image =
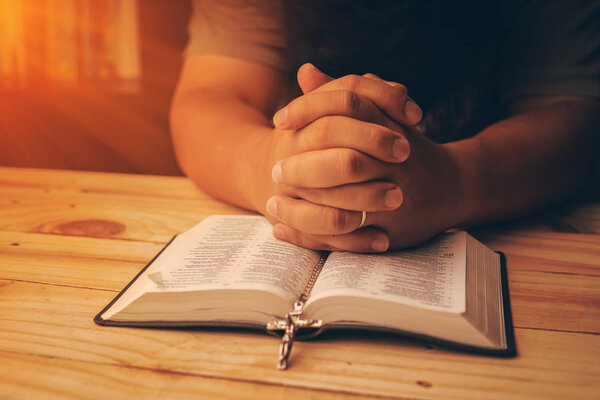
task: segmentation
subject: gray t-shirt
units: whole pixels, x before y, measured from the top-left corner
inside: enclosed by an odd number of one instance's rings
[[[502,78],[506,83],[505,97],[510,98],[530,96],[565,95],[600,96],[600,2],[585,0],[553,1],[542,0],[521,1],[510,29],[510,36],[505,39],[511,42],[511,50],[507,55],[509,68],[504,69]],[[186,52],[191,53],[198,52],[224,54],[260,63],[279,70],[288,68],[288,48],[282,2],[277,0],[193,0],[194,12],[190,20],[189,29],[190,37]]]
[[[447,74],[440,82],[456,83],[435,99],[437,84],[431,84],[428,95],[419,96],[420,84],[408,85],[409,92],[425,110],[425,127],[427,135],[440,142],[451,141],[473,135],[489,124],[504,117],[506,106],[515,100],[527,97],[568,95],[600,97],[600,1],[573,0],[565,1],[531,0],[515,0],[501,3],[499,17],[492,22],[498,25],[493,41],[483,42],[481,54],[475,51],[474,58],[464,60],[463,67],[446,55],[439,60],[440,72],[451,64],[456,71],[468,71],[459,79]],[[293,60],[297,49],[289,33],[294,22],[301,27],[306,16],[290,16],[290,5],[305,8],[311,3],[317,11],[327,0],[285,3],[288,0],[193,0],[194,12],[189,25],[190,37],[186,53],[216,53],[253,61],[293,75],[298,64]],[[381,57],[370,64],[362,63],[364,71],[352,70],[353,54],[349,58],[349,67],[337,70],[346,73],[378,72],[371,69],[385,63],[402,63],[402,57],[395,55],[395,44],[386,48],[363,31],[352,37],[353,26],[346,24],[351,30],[338,35],[338,42],[361,40],[365,46],[380,46],[382,50],[370,53]],[[435,66],[429,69],[430,75],[418,82],[430,83],[437,76]],[[392,28],[395,20],[385,15],[385,3],[377,3],[381,17],[392,21]],[[407,73],[383,78],[408,84],[403,78]],[[446,39],[440,27],[440,34],[432,33],[434,41]],[[310,45],[303,61],[313,62]],[[428,2],[417,2],[418,7],[427,10]],[[341,58],[333,55],[329,62],[334,65]],[[362,1],[368,12],[374,3]],[[470,39],[466,38],[461,47],[468,49]],[[398,43],[402,44],[411,38],[401,37]],[[326,39],[336,41],[335,33]],[[409,67],[411,71],[420,69],[417,65]],[[363,28],[357,21],[356,30]],[[352,41],[347,49],[354,50]],[[466,81],[464,76],[477,78]]]

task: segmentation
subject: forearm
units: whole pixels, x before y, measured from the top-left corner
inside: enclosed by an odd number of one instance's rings
[[[521,113],[492,125],[472,138],[446,145],[453,155],[460,169],[461,181],[456,189],[463,191],[462,202],[459,206],[460,225],[472,225],[521,214],[562,200],[581,191],[593,167],[593,154],[598,150],[595,144],[600,122],[597,103],[574,101],[565,101]]]
[[[171,110],[171,129],[177,158],[181,168],[199,187],[215,197],[248,209],[257,210],[256,198],[262,182],[257,182],[259,171],[266,170],[265,164],[269,150],[269,140],[272,130],[266,117],[258,110],[232,95],[209,89],[197,89],[176,95]]]

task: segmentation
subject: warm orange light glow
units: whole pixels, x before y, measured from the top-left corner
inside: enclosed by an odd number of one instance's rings
[[[110,82],[112,86],[122,90],[136,89],[141,73],[137,0],[0,0],[0,86],[9,87],[20,87],[31,82],[48,81],[64,83],[85,82]]]
[[[128,0],[0,0],[0,164],[13,166],[163,174],[180,174],[172,149],[168,129],[168,106],[182,61],[181,53],[186,39],[186,23],[191,12],[189,0],[148,1]],[[144,58],[142,75],[142,53]]]
[[[21,79],[25,74],[25,46],[24,42],[25,36],[23,30],[23,1],[0,0],[0,74],[4,80],[8,76],[13,76]]]

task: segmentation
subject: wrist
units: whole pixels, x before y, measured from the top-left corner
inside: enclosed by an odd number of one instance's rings
[[[454,184],[455,196],[455,206],[451,213],[451,227],[464,227],[473,224],[478,218],[481,212],[483,201],[483,183],[481,178],[482,174],[481,169],[483,165],[480,161],[481,150],[477,142],[471,139],[461,141],[447,143],[442,145],[449,156],[455,172]]]
[[[254,210],[266,216],[266,202],[275,192],[275,184],[272,179],[272,170],[274,165],[279,161],[278,154],[279,143],[281,138],[272,129],[265,133],[256,147],[257,151],[251,152],[254,159],[251,178],[248,179],[247,198],[247,202],[251,204]]]

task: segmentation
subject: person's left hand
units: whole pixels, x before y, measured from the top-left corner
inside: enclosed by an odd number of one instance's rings
[[[402,131],[410,145],[410,156],[404,163],[388,163],[351,149],[329,149],[298,154],[280,161],[274,168],[274,180],[293,192],[295,196],[273,196],[267,204],[267,211],[280,222],[274,225],[274,235],[278,238],[301,246],[315,249],[374,252],[417,244],[458,223],[465,207],[461,200],[460,172],[451,151],[445,146],[433,142],[413,128],[407,127],[406,115],[389,101],[389,86],[405,88],[397,83],[384,81],[373,75],[343,77],[334,81],[317,70],[311,71],[308,67],[303,74],[313,74],[312,82],[317,82],[320,86],[300,82],[305,94],[286,107],[283,128],[299,129],[319,119],[330,115],[335,108],[336,92],[352,89],[376,105],[386,118],[377,117],[378,121],[367,121]],[[400,206],[395,192],[396,209],[381,207],[386,203],[385,192],[373,192],[372,187],[388,182],[400,188]],[[367,211],[366,226],[358,230],[357,212]],[[302,168],[309,163],[319,168]],[[329,134],[341,135],[345,133],[337,131]],[[382,229],[388,236],[380,235]]]

